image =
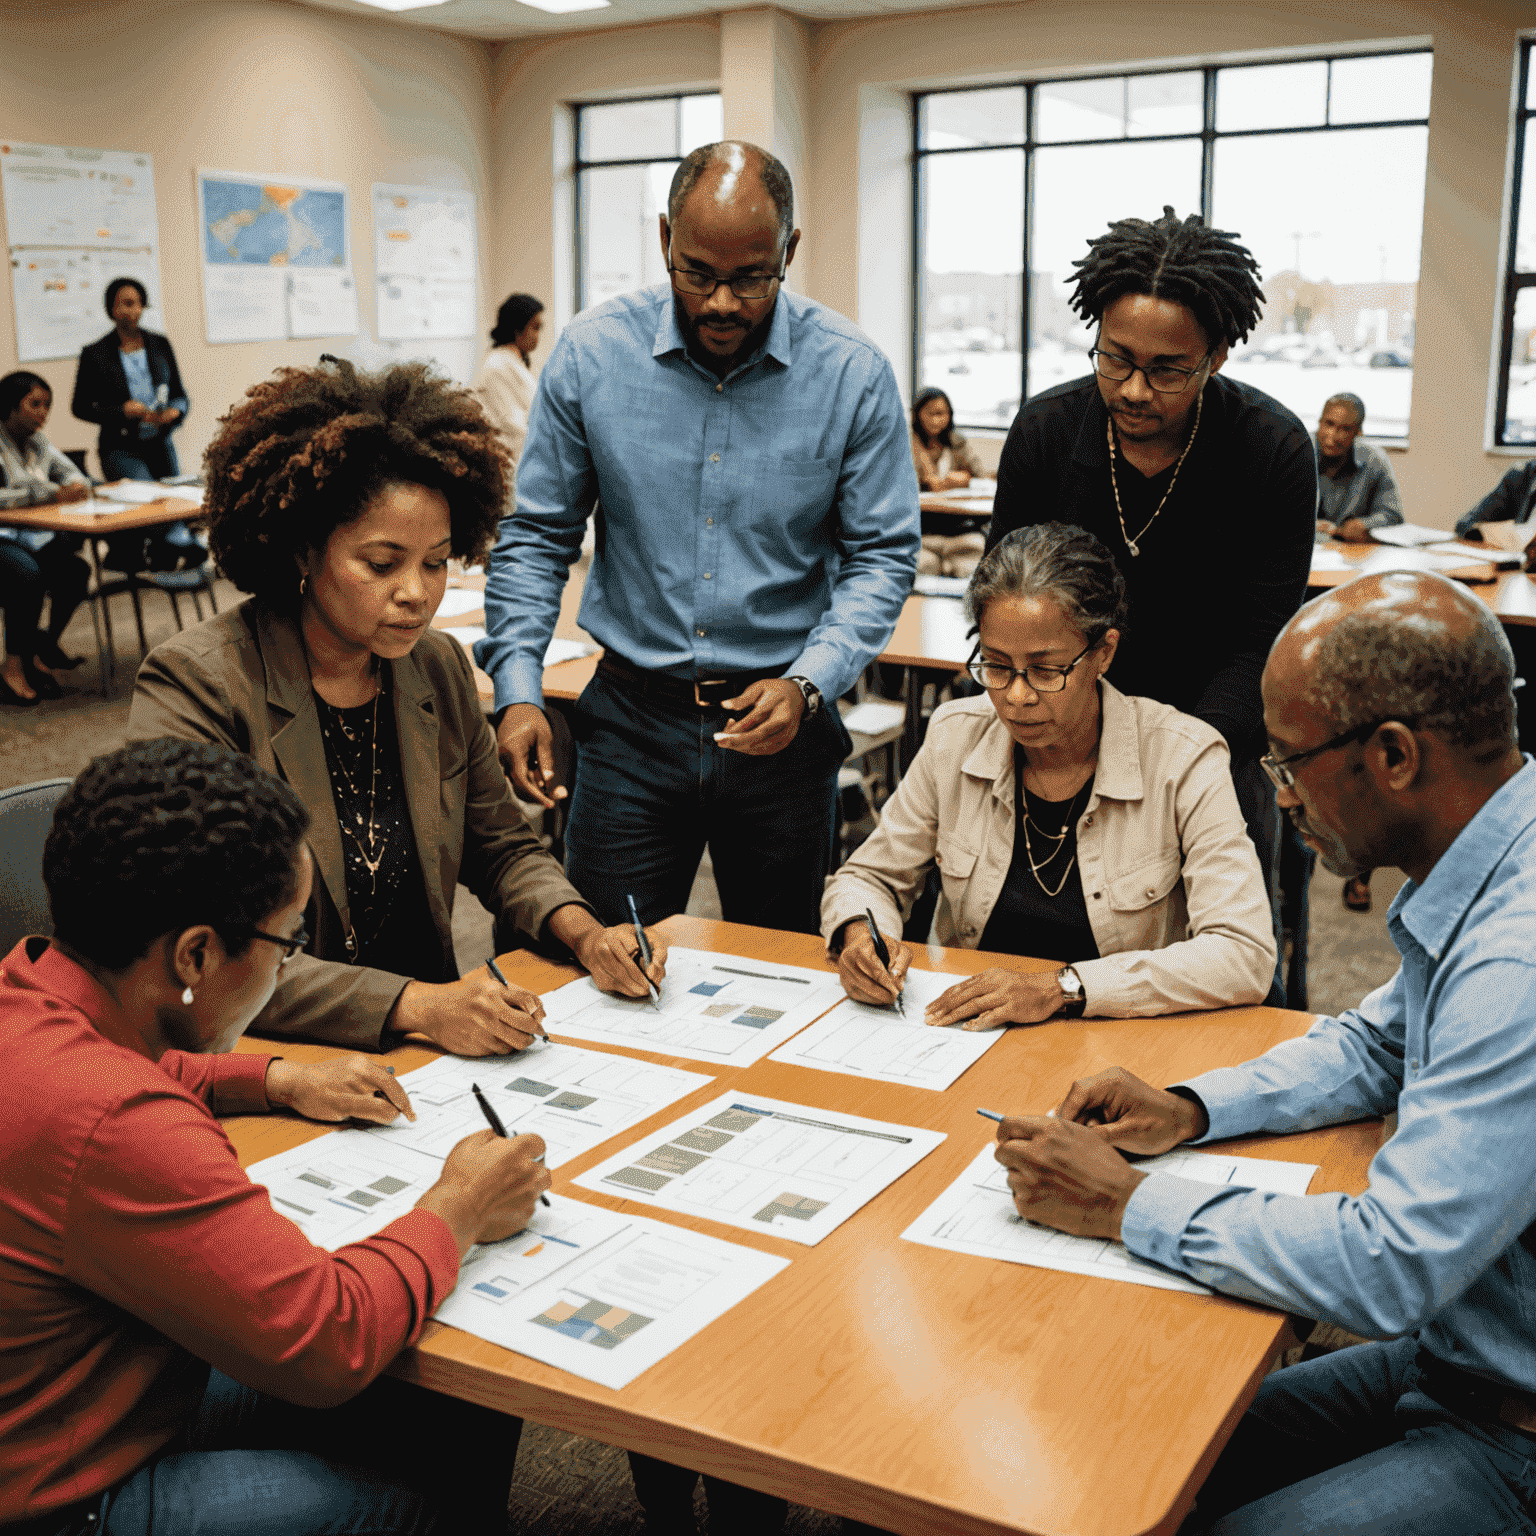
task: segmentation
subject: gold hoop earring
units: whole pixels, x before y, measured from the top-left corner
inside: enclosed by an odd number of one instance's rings
[[[181,1001],[184,1006],[191,1007],[194,1002],[194,995],[191,986],[187,985],[184,989],[181,995]]]

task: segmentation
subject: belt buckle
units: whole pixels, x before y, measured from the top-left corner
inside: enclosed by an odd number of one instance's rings
[[[724,687],[729,684],[729,679],[724,677],[712,679],[693,679],[693,686],[694,701],[699,709],[704,710],[716,707],[724,700],[712,702],[706,700],[701,696],[700,689],[704,687]]]

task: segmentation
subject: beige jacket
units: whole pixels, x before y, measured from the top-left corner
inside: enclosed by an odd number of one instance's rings
[[[1238,809],[1224,741],[1212,727],[1152,699],[1124,696],[1107,683],[1100,683],[1103,715],[1099,756],[1091,796],[1076,828],[1084,898],[1101,958],[1076,964],[1090,1015],[1132,1017],[1261,1002],[1272,984],[1276,958],[1270,910],[1258,860]],[[924,746],[884,809],[878,830],[826,884],[821,929],[829,944],[845,922],[870,907],[886,932],[898,932],[933,864],[941,871],[943,889],[933,933],[941,945],[976,948],[1008,874],[1014,848],[1014,743],[986,697],[946,703],[932,717]]]
[[[250,600],[157,646],[140,667],[127,730],[129,741],[168,737],[215,743],[243,753],[292,786],[313,817],[307,840],[314,862],[314,883],[307,919],[313,936],[309,950],[281,970],[275,995],[251,1027],[255,1033],[304,1036],[371,1050],[389,1046],[382,1032],[408,977],[347,963],[354,949],[342,845],[304,643],[295,620]],[[418,861],[441,955],[438,973],[414,979],[435,983],[457,980],[450,918],[457,884],[467,885],[498,918],[498,942],[511,940],[510,928],[537,942],[549,917],[562,905],[586,904],[536,837],[510,793],[462,646],[430,628],[407,656],[393,662],[393,703],[403,778]]]
[[[537,378],[524,362],[515,346],[493,347],[485,359],[474,384],[487,415],[509,452],[514,473],[526,439],[529,413],[537,387]]]

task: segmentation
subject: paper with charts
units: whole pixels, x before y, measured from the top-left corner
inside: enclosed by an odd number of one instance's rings
[[[603,993],[586,976],[543,996],[546,1027],[554,1033],[651,1051],[660,1054],[737,1066],[755,1063],[833,1005],[843,994],[836,973],[675,946],[668,955],[659,1012],[649,999],[630,999]]]
[[[948,1088],[1003,1035],[1003,1030],[967,1032],[957,1027],[939,1028],[923,1024],[924,1008],[966,977],[909,969],[904,989],[905,1017],[888,1007],[872,1006],[844,997],[836,1007],[772,1054],[773,1061],[940,1091]]]
[[[987,1144],[961,1176],[902,1234],[906,1240],[950,1251],[1200,1295],[1215,1294],[1209,1287],[1134,1256],[1121,1242],[1070,1236],[1019,1218],[1006,1182],[1006,1170],[994,1158],[994,1144]],[[1230,1184],[1281,1194],[1304,1195],[1317,1165],[1180,1150],[1138,1161],[1137,1168],[1211,1184]]]
[[[814,1245],[943,1142],[943,1133],[797,1105],[750,1094],[733,1093],[721,1096],[578,1177],[574,1182],[591,1190]]]
[[[458,1284],[433,1315],[439,1321],[609,1388],[620,1389],[785,1268],[790,1260],[642,1217],[620,1214],[552,1194],[550,1208],[538,1208],[528,1229],[504,1242],[472,1248],[461,1267]]]

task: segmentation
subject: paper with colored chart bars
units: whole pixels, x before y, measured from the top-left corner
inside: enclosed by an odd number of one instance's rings
[[[538,1208],[529,1229],[503,1242],[470,1249],[455,1289],[433,1314],[437,1320],[614,1390],[622,1388],[787,1267],[789,1260],[638,1216],[625,1216],[553,1194],[550,1208]]]

